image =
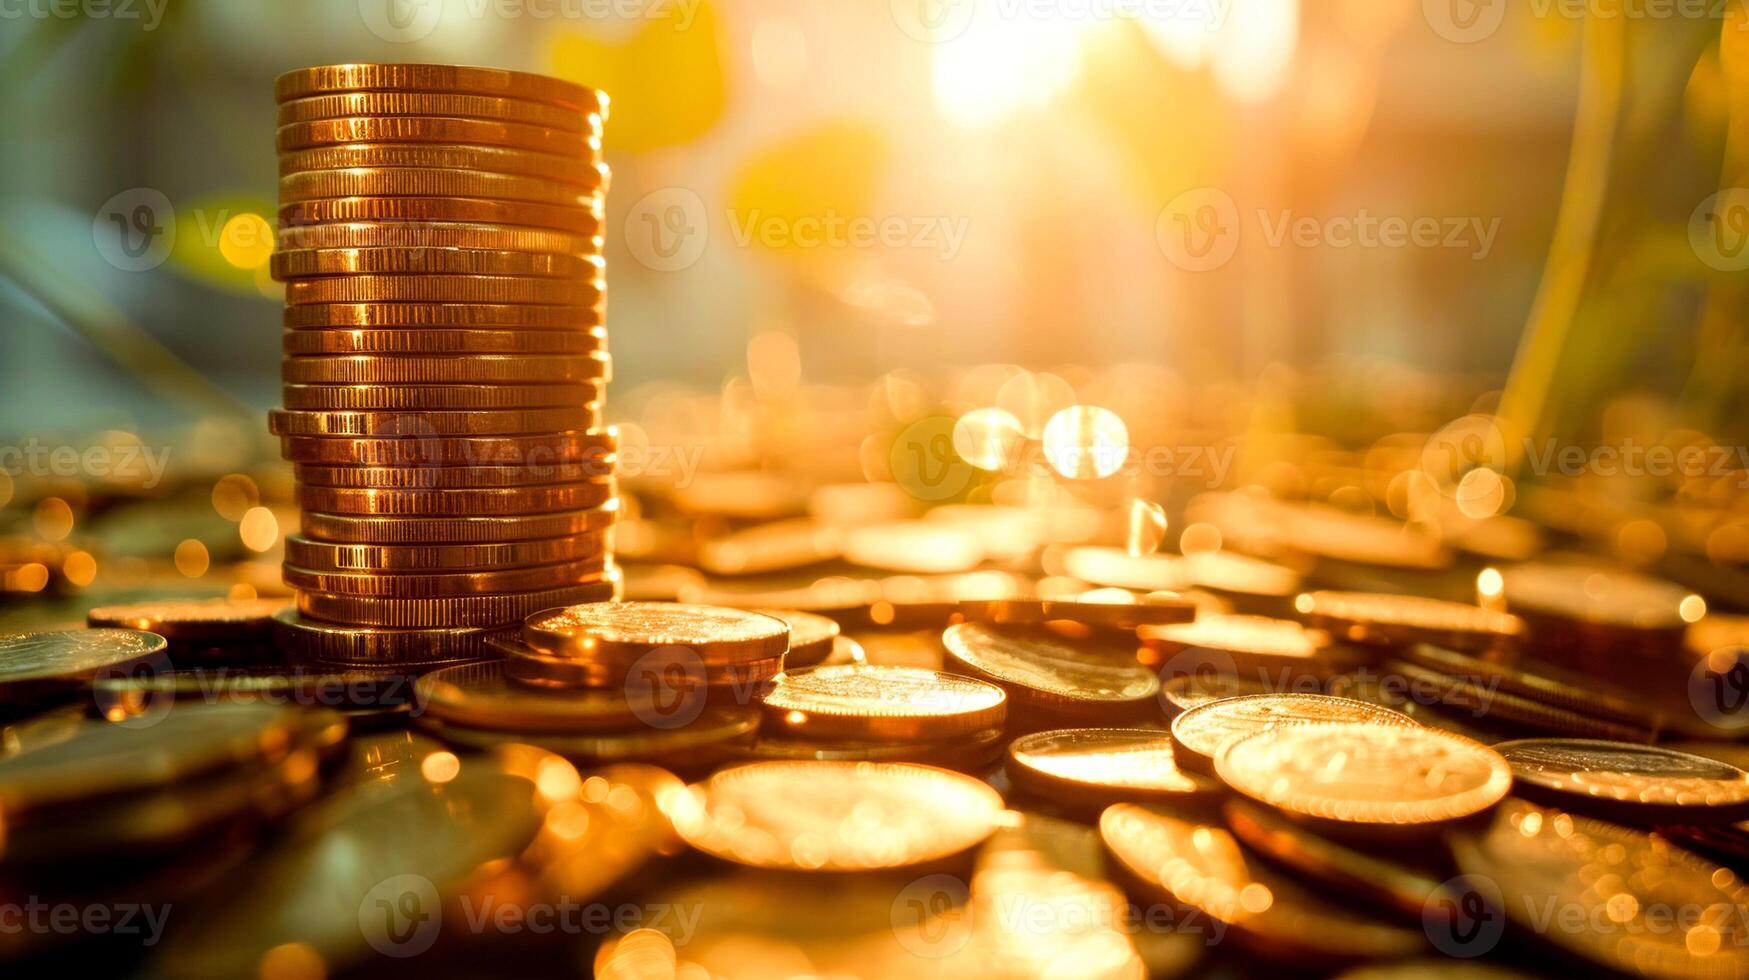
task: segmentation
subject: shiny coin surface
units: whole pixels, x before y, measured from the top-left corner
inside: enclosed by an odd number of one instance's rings
[[[271,267],[276,278],[290,278],[351,274],[384,274],[509,275],[547,277],[597,278],[603,268],[599,257],[521,250],[461,249],[416,247],[282,249],[272,256]]]
[[[577,483],[494,488],[448,489],[376,489],[306,486],[296,487],[293,499],[306,510],[341,515],[420,516],[443,517],[509,515],[570,512],[598,507],[614,499],[616,484],[606,480]]]
[[[429,116],[351,116],[287,123],[279,126],[276,133],[276,147],[281,151],[341,143],[423,142],[492,145],[571,156],[592,156],[599,153],[599,140],[594,134],[500,120]]]
[[[541,384],[597,381],[609,376],[611,359],[603,352],[586,355],[554,355],[532,356],[490,355],[432,356],[404,355],[331,355],[286,358],[282,366],[282,380],[288,384],[421,384],[425,383],[456,384],[494,383]]]
[[[1117,644],[1092,641],[1068,642],[1047,632],[1021,627],[963,623],[946,629],[942,638],[954,668],[1004,687],[1016,706],[1062,715],[1111,717],[1113,712],[1129,714],[1147,711],[1159,689],[1155,674],[1138,663],[1131,649]]]
[[[603,183],[605,165],[589,158],[564,156],[492,146],[405,143],[348,143],[315,147],[279,154],[279,176],[308,171],[345,169],[363,167],[418,167],[469,170],[540,177],[590,187],[598,187]],[[443,246],[444,242],[431,240],[430,245]],[[549,251],[577,251],[560,247]]]
[[[762,733],[752,741],[735,745],[733,754],[735,759],[747,761],[905,762],[981,774],[1000,755],[1004,734],[1001,729],[990,729],[950,739],[904,740],[827,739]]]
[[[1692,592],[1668,582],[1626,572],[1590,566],[1537,562],[1507,567],[1502,570],[1502,595],[1510,609],[1609,627],[1659,631],[1682,630],[1688,625],[1682,611]]]
[[[530,177],[464,171],[415,168],[363,168],[350,170],[301,172],[279,178],[279,195],[281,203],[332,198],[367,196],[440,196],[529,202],[556,205],[593,208],[599,188],[588,188]],[[287,277],[275,268],[275,277]]]
[[[606,102],[601,94],[589,88],[548,76],[493,68],[436,64],[396,63],[353,63],[304,68],[284,73],[275,79],[274,96],[278,103],[322,94],[373,91],[406,92],[443,92],[522,99],[568,106],[587,113],[605,114]]]
[[[283,335],[282,348],[284,353],[294,356],[338,354],[586,354],[606,349],[606,331],[602,326],[558,330],[483,330],[461,329],[426,330],[417,328],[405,328],[369,331],[316,329],[288,330]]]
[[[318,571],[287,565],[283,567],[283,580],[289,587],[330,594],[408,599],[518,592],[539,589],[553,589],[602,580],[612,567],[603,555],[588,559],[511,569],[420,573],[371,571],[345,572]]]
[[[618,581],[612,579],[534,592],[430,598],[385,598],[304,591],[297,596],[299,611],[311,618],[355,625],[405,628],[492,627],[513,625],[535,612],[563,604],[606,601],[614,597]]]
[[[967,600],[960,604],[960,612],[970,621],[1005,624],[1036,624],[1057,621],[1064,621],[1117,629],[1131,629],[1189,622],[1196,618],[1197,608],[1193,602],[1165,593],[1152,593],[1140,596],[1117,590],[1126,601],[1101,601],[1097,598],[1044,599],[1040,598],[988,599]]]
[[[1006,696],[1001,688],[983,681],[919,668],[851,664],[788,670],[777,676],[760,698],[767,733],[817,738],[916,740],[948,738],[1001,727],[1006,715]]]
[[[598,509],[558,513],[496,517],[405,518],[367,517],[303,513],[301,522],[305,535],[313,539],[336,543],[410,544],[500,543],[599,532],[612,526],[618,515],[617,507],[610,505]]]
[[[612,472],[606,461],[596,462],[543,463],[535,462],[519,466],[347,466],[304,464],[294,466],[294,475],[298,483],[310,486],[361,489],[427,489],[434,490],[489,489],[534,485],[599,482]]]
[[[406,662],[472,660],[493,655],[485,645],[491,631],[475,628],[388,629],[337,624],[308,618],[293,610],[284,610],[275,616],[275,641],[281,651],[300,660],[355,664],[397,664]]]
[[[603,312],[596,306],[548,306],[469,303],[330,303],[287,307],[282,315],[282,324],[289,329],[330,328],[380,328],[585,329],[600,325]]]
[[[415,115],[494,119],[584,132],[592,127],[591,110],[568,108],[521,99],[467,94],[396,91],[348,92],[313,95],[281,101],[276,115],[280,124],[352,116]],[[598,129],[599,113],[593,123]]]
[[[1444,674],[1466,688],[1474,687],[1489,691],[1497,689],[1543,704],[1632,729],[1653,733],[1663,727],[1661,715],[1628,690],[1618,686],[1607,679],[1541,662],[1526,654],[1502,651],[1469,654],[1430,644],[1416,644],[1402,649],[1398,655],[1414,664]]]
[[[271,634],[273,616],[287,607],[287,601],[279,599],[215,599],[174,600],[96,607],[87,614],[87,624],[94,628],[119,628],[154,633],[173,643],[240,643],[264,639]]]
[[[523,640],[533,648],[552,654],[601,662],[628,663],[657,648],[682,647],[706,663],[727,663],[781,657],[788,645],[789,625],[774,617],[722,607],[679,603],[623,602],[596,603],[549,609],[528,617],[523,627]]]
[[[1213,772],[1215,758],[1228,743],[1240,738],[1278,727],[1320,722],[1377,722],[1383,724],[1415,727],[1416,723],[1399,712],[1357,700],[1313,694],[1260,694],[1216,700],[1184,711],[1174,718],[1171,727],[1172,738],[1181,751],[1179,763],[1199,772]]]
[[[1409,595],[1332,591],[1317,591],[1303,594],[1296,599],[1296,609],[1314,625],[1348,641],[1392,645],[1425,642],[1466,649],[1486,647],[1515,640],[1524,632],[1523,622],[1513,615],[1473,605]]]
[[[1213,798],[1221,792],[1217,783],[1179,768],[1170,735],[1162,730],[1087,728],[1046,731],[1023,736],[1009,745],[1006,770],[1012,783],[1040,797],[1066,804],[1103,807],[1122,800],[1180,802]]]
[[[603,285],[596,281],[581,280],[575,281],[528,277],[473,275],[352,275],[294,279],[285,284],[287,304],[319,303],[398,302],[520,303],[592,306],[603,300]]]
[[[289,462],[373,466],[521,466],[531,462],[558,463],[607,460],[616,445],[610,432],[578,431],[515,436],[435,436],[416,432],[405,435],[380,435],[368,437],[281,437],[282,453]],[[604,476],[611,471],[603,464],[601,472]]]
[[[1162,683],[1161,698],[1169,717],[1205,703],[1226,698],[1277,693],[1261,680],[1213,672],[1197,672],[1167,679]]]
[[[1223,614],[1207,614],[1180,625],[1144,626],[1137,631],[1144,645],[1156,651],[1165,662],[1169,674],[1188,673],[1205,664],[1219,672],[1283,670],[1324,673],[1320,657],[1330,643],[1324,631],[1307,629],[1294,621],[1262,616]]]
[[[1498,725],[1583,738],[1597,738],[1617,741],[1648,742],[1653,741],[1655,729],[1618,721],[1609,708],[1609,699],[1599,694],[1593,707],[1555,703],[1515,693],[1494,678],[1506,676],[1503,671],[1484,674],[1448,674],[1425,668],[1416,663],[1392,660],[1383,665],[1387,671],[1428,692],[1435,702]],[[1570,700],[1573,692],[1560,692],[1561,700]],[[1583,689],[1594,689],[1595,685],[1587,683]]]
[[[1362,832],[1434,830],[1486,811],[1501,800],[1512,787],[1512,771],[1500,754],[1475,741],[1445,731],[1413,724],[1368,722],[1327,722],[1282,725],[1225,743],[1216,759],[1216,774],[1231,788],[1288,814]]]
[[[382,222],[456,222],[476,224],[498,224],[550,229],[588,237],[598,235],[603,224],[600,213],[591,209],[526,202],[514,202],[452,197],[351,197],[323,199],[289,203],[279,209],[277,216],[282,235],[289,229],[333,223]],[[306,242],[293,230],[289,241],[303,246]],[[492,241],[482,247],[507,247],[507,243]],[[482,298],[477,302],[493,302]]]
[[[841,630],[837,622],[827,617],[799,610],[761,609],[761,613],[784,621],[790,628],[789,646],[785,656],[786,668],[797,668],[815,665],[826,659],[832,652]]]
[[[677,704],[702,693],[704,688],[722,688],[743,703],[750,702],[768,681],[783,670],[783,656],[718,664],[705,662],[684,649],[658,648],[630,662],[603,661],[548,653],[526,645],[516,633],[492,639],[490,646],[505,659],[507,675],[523,684],[553,688],[623,688],[631,682],[673,690]]]
[[[433,411],[515,409],[558,407],[593,407],[601,403],[604,386],[594,382],[548,384],[480,384],[399,386],[368,384],[284,385],[281,398],[287,409],[318,411]]]
[[[320,542],[296,535],[286,537],[286,564],[318,572],[429,572],[471,569],[483,571],[516,568],[601,558],[606,552],[606,540],[598,535],[578,534],[563,537],[492,544],[433,545],[367,545]]]
[[[831,762],[763,762],[734,767],[716,774],[675,799],[672,810],[677,829],[689,844],[709,855],[749,866],[804,871],[869,871],[907,867],[947,858],[976,846],[994,831],[1004,808],[1000,796],[988,786],[965,775],[911,764]]]
[[[163,652],[167,646],[166,638],[156,634],[132,629],[107,628],[99,629],[34,632],[0,632],[0,703],[29,699],[48,690],[74,687],[106,672],[121,671]]]
[[[503,663],[485,663],[447,668],[424,675],[415,685],[420,706],[429,714],[454,724],[512,732],[587,732],[638,727],[643,716],[622,691],[579,691],[557,694],[513,683],[505,674]]]
[[[507,731],[451,723],[428,714],[416,719],[422,728],[454,746],[485,750],[517,744],[530,745],[567,758],[592,765],[629,762],[643,762],[685,771],[707,770],[731,757],[730,743],[750,735],[758,726],[758,714],[740,706],[705,706],[694,716],[667,728],[641,723],[618,731],[562,732]]]
[[[1635,822],[1695,824],[1729,823],[1749,819],[1749,774],[1730,764],[1696,755],[1648,745],[1580,739],[1525,739],[1496,744],[1495,749],[1508,761],[1521,793],[1564,806],[1597,810],[1599,814]]]
[[[591,429],[599,424],[599,413],[589,408],[551,408],[545,409],[483,412],[310,412],[275,410],[269,412],[269,431],[277,435],[312,436],[368,436],[378,434],[402,435],[418,430],[434,435],[508,435]]]

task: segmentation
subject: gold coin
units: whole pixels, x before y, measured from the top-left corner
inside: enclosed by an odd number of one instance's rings
[[[279,154],[278,174],[282,177],[301,172],[374,167],[399,167],[467,170],[536,177],[590,187],[598,187],[606,182],[609,170],[605,164],[591,159],[498,147],[445,144],[399,143],[347,143],[321,146]]]
[[[964,623],[950,627],[942,636],[951,663],[957,668],[1002,687],[1013,700],[1015,709],[1030,708],[1053,714],[1108,717],[1146,712],[1152,705],[1160,684],[1154,673],[1139,664],[1130,648],[1094,641],[1069,642],[1042,630]]]
[[[610,479],[580,483],[458,490],[345,488],[300,486],[295,489],[295,499],[303,509],[322,513],[391,516],[482,516],[528,514],[578,510],[599,506],[614,498],[615,485]]]
[[[1602,816],[1616,816],[1632,823],[1689,824],[1729,823],[1749,819],[1749,774],[1734,766],[1697,755],[1647,745],[1584,739],[1526,739],[1499,743],[1494,747],[1509,763],[1520,795],[1538,797],[1555,804],[1595,810]]]
[[[1233,789],[1286,813],[1323,822],[1331,826],[1372,833],[1430,831],[1483,812],[1497,804],[1512,787],[1512,772],[1500,754],[1473,740],[1438,729],[1410,724],[1366,721],[1280,725],[1226,742],[1216,759],[1216,774]]]
[[[293,610],[284,610],[275,616],[275,642],[283,652],[306,661],[354,664],[393,664],[480,659],[492,655],[485,644],[492,631],[477,628],[387,629],[346,625],[310,619]]]
[[[1174,716],[1193,707],[1216,700],[1244,696],[1276,693],[1263,680],[1213,672],[1199,671],[1170,678],[1162,682],[1161,695],[1168,715]]]
[[[281,391],[286,409],[301,411],[434,411],[516,409],[554,407],[596,407],[602,402],[604,387],[596,382],[524,385],[434,385],[400,386],[369,384],[323,385],[285,385]]]
[[[1632,742],[1652,742],[1657,728],[1624,723],[1604,706],[1601,697],[1597,706],[1567,705],[1516,694],[1491,678],[1496,675],[1450,675],[1409,662],[1390,660],[1384,666],[1388,673],[1422,689],[1421,697],[1494,724],[1579,737]]]
[[[168,600],[92,608],[87,615],[87,625],[93,628],[120,628],[154,633],[173,643],[241,643],[264,639],[271,634],[273,616],[286,607],[288,601],[280,599],[214,599]]]
[[[1512,800],[1501,807],[1486,830],[1462,831],[1452,836],[1451,847],[1459,869],[1469,877],[1492,882],[1507,899],[1500,910],[1513,922],[1569,954],[1622,974],[1665,978],[1749,976],[1749,931],[1741,913],[1749,904],[1749,888],[1732,872],[1658,837],[1624,827]],[[1549,928],[1540,910],[1575,910],[1561,914],[1599,927]]]
[[[1394,645],[1425,642],[1466,649],[1482,648],[1513,640],[1523,633],[1523,624],[1516,616],[1468,604],[1401,594],[1317,591],[1298,596],[1295,608],[1314,625],[1352,642]]]
[[[473,544],[509,542],[602,532],[612,526],[618,515],[617,503],[597,509],[562,513],[492,517],[412,518],[359,517],[306,513],[301,516],[303,534],[315,540],[337,543],[393,545],[404,544]]]
[[[467,466],[342,466],[299,464],[293,467],[297,482],[309,486],[386,490],[405,489],[442,490],[508,488],[545,484],[601,482],[610,478],[610,468],[604,463],[551,463],[520,466],[473,467]]]
[[[523,642],[542,652],[600,663],[627,664],[657,648],[683,648],[709,664],[781,658],[788,646],[789,626],[783,621],[767,615],[714,606],[655,602],[622,602],[551,608],[529,617],[523,627]]]
[[[521,683],[548,688],[625,688],[630,680],[649,684],[648,672],[661,675],[657,683],[677,689],[679,704],[692,697],[692,688],[719,688],[729,690],[743,703],[784,669],[782,656],[720,664],[657,653],[646,662],[618,663],[594,661],[546,653],[529,646],[515,634],[491,640],[492,649],[505,658],[507,675]]]
[[[469,171],[414,168],[359,168],[350,170],[302,172],[279,178],[279,199],[281,204],[335,198],[362,197],[447,197],[526,202],[593,209],[600,190],[536,178]]]
[[[721,859],[755,867],[805,871],[872,871],[906,867],[941,860],[971,849],[993,832],[1005,807],[995,790],[971,777],[938,769],[907,764],[856,762],[761,762],[726,769],[674,799],[671,810],[677,830],[692,847]]]
[[[1553,617],[1589,625],[1626,630],[1663,632],[1684,630],[1688,624],[1681,611],[1692,592],[1672,583],[1636,574],[1589,565],[1531,562],[1502,569],[1502,596],[1513,611]]]
[[[416,426],[409,426],[412,431],[400,436],[382,434],[372,437],[282,437],[282,453],[289,462],[370,466],[444,466],[489,467],[544,465],[574,462],[589,466],[601,477],[612,476],[613,455],[616,445],[611,431],[583,431],[511,436],[435,436],[419,432]]]
[[[278,125],[322,119],[365,116],[439,116],[498,120],[582,132],[600,132],[599,114],[591,118],[591,112],[518,99],[454,93],[396,92],[348,92],[301,97],[281,102],[277,110]]]
[[[314,304],[286,307],[282,323],[289,329],[325,328],[377,328],[588,329],[602,325],[602,313],[598,307],[483,304],[358,303]]]
[[[447,597],[561,588],[601,580],[609,567],[606,558],[598,556],[590,559],[512,569],[426,573],[369,571],[365,572],[335,572],[317,571],[286,565],[282,570],[283,581],[291,588],[330,594],[410,599]]]
[[[97,629],[33,632],[0,632],[0,703],[13,703],[28,700],[42,694],[78,686],[106,673],[123,671],[164,651],[168,645],[165,638],[154,633],[128,629]]]
[[[1530,652],[1496,651],[1470,654],[1427,644],[1418,644],[1398,650],[1398,655],[1417,666],[1437,672],[1465,685],[1473,685],[1478,693],[1503,691],[1549,705],[1640,731],[1642,735],[1629,741],[1650,741],[1646,733],[1658,731],[1664,720],[1657,710],[1637,699],[1633,692],[1587,673],[1567,670],[1536,660]]]
[[[537,611],[560,605],[610,600],[617,590],[617,579],[609,577],[600,581],[532,592],[433,598],[385,598],[334,594],[322,592],[300,592],[297,598],[299,611],[311,618],[352,625],[417,629],[436,627],[502,627],[515,623]]]
[[[529,100],[567,106],[580,111],[605,116],[607,101],[604,95],[592,89],[548,76],[493,68],[436,64],[386,63],[354,63],[305,68],[284,73],[275,80],[274,93],[277,102],[331,93],[370,91],[413,92],[443,92]]]
[[[495,145],[567,156],[597,158],[601,152],[600,138],[593,132],[571,131],[508,121],[435,116],[352,116],[288,123],[276,128],[276,147],[282,152],[309,147],[345,143],[417,142]]]
[[[693,720],[683,726],[663,728],[642,725],[622,731],[593,733],[509,732],[451,723],[429,715],[418,718],[418,725],[449,743],[462,748],[493,749],[515,744],[533,746],[578,762],[596,765],[642,762],[682,771],[705,770],[730,757],[730,743],[755,731],[759,716],[747,708],[730,706],[708,706]]]
[[[599,420],[592,409],[559,408],[482,412],[305,412],[274,410],[269,411],[269,431],[277,435],[310,436],[368,436],[381,433],[402,434],[412,431],[421,431],[435,435],[509,435],[561,431],[583,430],[595,427]]]
[[[1001,726],[1006,717],[1006,697],[1001,688],[985,682],[930,670],[909,667],[856,664],[785,670],[760,697],[760,707],[765,716],[765,729],[768,733],[827,739],[904,740],[945,739]]]
[[[606,351],[606,328],[598,327],[555,330],[388,329],[372,330],[344,329],[284,330],[282,348],[290,356],[371,354],[382,355],[482,354],[577,355]]]
[[[604,285],[601,281],[576,281],[529,277],[442,275],[351,275],[292,280],[285,285],[287,304],[369,302],[441,302],[573,305],[594,306],[602,301]]]
[[[313,248],[296,229],[313,225],[366,222],[389,222],[419,225],[432,222],[511,225],[554,230],[587,237],[600,235],[604,218],[600,208],[579,207],[453,197],[394,197],[375,196],[325,199],[286,203],[278,209],[279,242]],[[480,247],[504,248],[508,245],[491,239]]]
[[[1024,736],[1009,744],[1006,771],[1014,785],[1044,799],[1077,807],[1104,807],[1124,800],[1178,803],[1211,799],[1222,791],[1214,782],[1179,768],[1170,734],[1160,730],[1086,728],[1045,731]]]
[[[462,569],[499,570],[599,558],[607,554],[604,536],[579,534],[545,539],[488,544],[428,545],[378,545],[340,544],[317,541],[291,534],[285,540],[287,564],[318,572],[370,571],[385,572],[424,572]]]
[[[839,623],[827,617],[797,610],[775,609],[760,609],[761,613],[784,621],[790,628],[789,645],[785,657],[785,666],[792,669],[818,664],[831,654],[841,631]]]
[[[1146,626],[1190,622],[1196,618],[1197,610],[1195,603],[1167,593],[1153,593],[1141,596],[1121,592],[1127,601],[1101,601],[1097,598],[1063,599],[1028,598],[967,600],[960,603],[960,611],[968,620],[1004,624],[1036,624],[1054,621],[1066,621],[1125,630]]]
[[[203,701],[215,703],[241,703],[259,700],[275,704],[318,705],[340,709],[402,707],[413,703],[413,679],[404,673],[375,670],[314,671],[295,665],[273,664],[264,666],[196,668],[95,680],[94,691],[108,704],[119,706],[130,716],[144,715],[166,698],[178,701]]]
[[[1150,891],[1230,925],[1248,948],[1272,958],[1290,960],[1301,970],[1313,964],[1402,957],[1420,952],[1427,944],[1422,932],[1384,923],[1322,897],[1259,862],[1250,861],[1230,833],[1218,825],[1185,818],[1158,806],[1117,803],[1102,813],[1098,826],[1106,850],[1127,875]]]
[[[1308,630],[1297,622],[1264,616],[1213,614],[1200,616],[1193,622],[1176,625],[1140,627],[1138,634],[1145,646],[1169,660],[1176,673],[1191,672],[1206,664],[1220,672],[1243,671],[1247,672],[1290,671],[1316,675],[1329,672],[1322,659],[1329,645],[1329,637],[1321,630]]]
[[[810,517],[767,522],[712,538],[697,545],[694,560],[702,571],[717,575],[751,575],[805,567],[834,559],[839,555],[837,530],[822,525]]]
[[[276,279],[337,275],[382,274],[452,275],[502,275],[599,279],[604,266],[598,256],[498,249],[460,249],[425,247],[379,247],[375,248],[318,248],[282,249],[271,255],[271,268]]]
[[[286,358],[282,366],[282,380],[288,384],[409,384],[546,383],[603,381],[610,379],[610,356],[599,353],[577,356],[464,355],[438,356],[351,355]]]
[[[1353,699],[1311,694],[1260,694],[1216,700],[1184,711],[1172,719],[1171,732],[1174,742],[1182,751],[1177,758],[1180,764],[1199,772],[1213,772],[1215,759],[1228,742],[1277,727],[1322,722],[1376,722],[1380,724],[1418,727],[1414,721],[1397,711]]]
[[[603,247],[600,225],[583,233],[502,224],[403,220],[393,221],[372,220],[368,221],[294,225],[277,229],[277,248],[284,251],[357,248],[362,249],[463,249],[561,254],[590,258],[600,255]]]
[[[1133,555],[1117,547],[1075,547],[1064,553],[1065,574],[1097,585],[1147,591],[1183,592],[1197,586],[1217,593],[1253,598],[1285,598],[1300,592],[1301,576],[1291,568],[1227,551],[1180,556],[1154,554]]]
[[[453,724],[513,732],[586,732],[631,728],[641,724],[641,716],[622,691],[607,692],[577,691],[560,695],[512,683],[506,676],[503,663],[482,663],[448,668],[421,676],[416,686],[419,706],[432,716]]]
[[[903,740],[829,739],[788,735],[771,736],[763,732],[754,741],[737,743],[733,751],[736,759],[749,761],[905,762],[973,773],[985,772],[1001,751],[1004,734],[1003,729],[990,729],[953,739]]]

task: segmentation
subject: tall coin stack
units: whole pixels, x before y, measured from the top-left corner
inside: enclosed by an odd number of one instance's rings
[[[278,619],[279,643],[293,661],[323,667],[427,668],[491,655],[484,640],[540,609],[611,598],[618,588],[608,535],[617,511],[612,434],[601,426],[601,405],[610,364],[606,349],[601,223],[607,176],[598,141],[608,99],[590,89],[542,76],[485,68],[405,64],[346,64],[297,70],[277,78],[280,232],[271,270],[286,286],[282,409],[270,423],[295,471],[303,527],[286,541],[284,579],[297,593],[296,609]]]

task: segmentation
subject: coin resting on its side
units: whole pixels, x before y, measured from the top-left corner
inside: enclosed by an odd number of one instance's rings
[[[1532,795],[1577,808],[1592,805],[1623,818],[1638,817],[1642,821],[1696,824],[1729,823],[1749,819],[1749,773],[1726,763],[1683,752],[1647,745],[1596,740],[1547,738],[1504,742],[1494,746],[1510,765],[1523,795]]]
[[[1177,764],[1174,746],[1168,733],[1159,730],[1086,728],[1039,732],[1019,738],[1009,745],[1006,770],[1011,781],[1036,795],[1064,803],[1104,806],[1122,800],[1182,801],[1209,798],[1219,793],[1219,786],[1205,778],[1182,770]]]
[[[1415,726],[1416,722],[1399,712],[1353,699],[1309,694],[1259,694],[1214,700],[1183,711],[1174,718],[1171,727],[1172,740],[1181,750],[1179,762],[1199,772],[1213,772],[1215,758],[1226,744],[1236,739],[1281,726],[1334,721],[1374,721],[1384,724]]]

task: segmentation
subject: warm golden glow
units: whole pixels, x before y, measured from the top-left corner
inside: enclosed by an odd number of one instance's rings
[[[198,578],[206,573],[210,565],[210,558],[207,547],[199,540],[190,538],[184,540],[177,545],[173,558],[176,569],[183,575],[190,578]]]
[[[263,552],[270,550],[278,541],[279,531],[277,519],[270,509],[260,506],[250,507],[242,516],[239,525],[239,535],[244,545],[252,551]]]

